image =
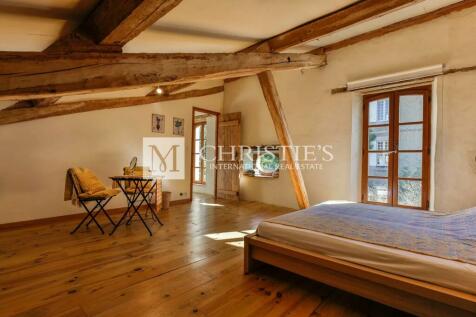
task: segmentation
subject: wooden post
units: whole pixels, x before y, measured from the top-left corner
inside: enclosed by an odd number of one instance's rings
[[[272,73],[269,71],[261,73],[258,76],[266,102],[272,118],[280,144],[285,146],[286,154],[286,158],[288,162],[292,167],[289,171],[299,207],[303,209],[310,207],[307,193],[301,171],[297,163],[295,152],[291,148],[293,144],[279,97],[278,93]]]

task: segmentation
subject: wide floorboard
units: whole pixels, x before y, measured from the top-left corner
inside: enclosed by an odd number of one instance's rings
[[[135,222],[127,227],[120,227],[114,236],[102,235],[93,225],[88,229],[81,228],[75,235],[68,234],[78,220],[73,220],[9,230],[1,230],[0,235],[0,316],[67,316],[71,317],[98,316],[250,316],[399,316],[404,314],[385,306],[354,296],[271,267],[264,267],[254,274],[243,275],[243,236],[253,231],[261,220],[288,212],[289,209],[253,202],[236,202],[218,201],[202,196],[197,196],[192,203],[174,206],[160,214],[165,226],[153,225],[154,236],[150,238],[141,223]],[[108,231],[107,220],[101,219]]]

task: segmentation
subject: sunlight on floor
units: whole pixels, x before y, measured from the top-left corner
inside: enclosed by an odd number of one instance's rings
[[[209,206],[219,207],[223,207],[225,206],[221,204],[207,203],[201,202],[200,205]]]
[[[255,233],[255,230],[251,229],[246,230],[215,233],[205,234],[204,236],[211,239],[219,241],[223,241],[228,245],[234,246],[235,247],[244,248],[244,243],[243,239],[246,235],[250,234]],[[227,241],[230,240],[232,241]]]
[[[247,235],[246,233],[240,232],[221,232],[223,233],[218,233],[206,234],[205,236],[211,239],[216,240],[227,240],[240,239]]]

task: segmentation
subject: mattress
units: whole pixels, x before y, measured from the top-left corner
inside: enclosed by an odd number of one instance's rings
[[[269,220],[271,222],[329,234],[350,239],[404,250],[413,252],[472,264],[476,266],[476,231],[474,225],[476,221],[476,208],[453,212],[439,212],[356,203],[349,202],[335,203],[326,202],[300,211],[279,216]]]
[[[362,265],[383,271],[427,282],[460,291],[476,294],[476,265],[414,252],[372,243],[356,240],[321,232],[278,223],[269,220],[261,223],[257,229],[257,236],[284,243],[331,257]]]

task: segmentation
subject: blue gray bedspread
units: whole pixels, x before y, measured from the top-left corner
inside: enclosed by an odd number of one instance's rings
[[[322,204],[306,209],[267,220],[268,222],[301,228],[346,238],[385,246],[467,263],[476,264],[476,209],[470,209],[452,213],[440,213],[409,209],[353,203],[346,203],[342,204]]]

